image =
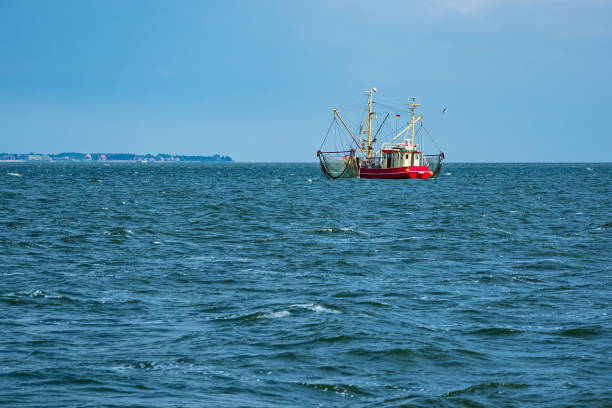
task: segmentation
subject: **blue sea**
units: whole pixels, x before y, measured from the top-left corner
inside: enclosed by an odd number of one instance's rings
[[[317,164],[253,164],[1,163],[0,168],[0,406],[7,407],[612,407],[612,164],[446,164],[436,180],[325,180]]]

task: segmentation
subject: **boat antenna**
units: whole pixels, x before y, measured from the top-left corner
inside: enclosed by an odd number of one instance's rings
[[[416,124],[415,117],[415,110],[417,106],[422,106],[416,102],[416,97],[412,97],[412,102],[407,105],[411,108],[412,113],[411,128],[412,126],[411,133],[411,147],[414,151],[415,147],[414,141],[415,137],[415,132],[414,125]]]

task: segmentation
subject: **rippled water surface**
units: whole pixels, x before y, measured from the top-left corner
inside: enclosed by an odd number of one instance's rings
[[[0,164],[0,396],[2,406],[227,406],[502,407],[612,406],[612,338],[611,307],[612,247],[612,164],[446,164],[439,179],[423,181],[363,180],[327,181],[316,164],[4,164]]]

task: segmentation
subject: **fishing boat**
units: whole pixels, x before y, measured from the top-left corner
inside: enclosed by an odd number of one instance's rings
[[[384,127],[391,113],[387,112],[375,131],[373,127],[380,116],[378,112],[373,111],[374,102],[373,97],[377,90],[373,88],[365,92],[368,97],[366,113],[359,129],[354,134],[337,109],[333,109],[333,121],[317,154],[323,172],[328,179],[351,178],[390,179],[432,179],[439,176],[445,156],[440,150],[438,154],[425,154],[422,147],[425,132],[431,137],[423,125],[423,116],[416,113],[416,109],[421,106],[414,97],[408,104],[401,107],[394,107],[385,102],[376,106],[395,108],[396,126],[394,131]],[[406,106],[411,119],[400,131],[397,126],[397,122]],[[324,149],[334,128],[336,137],[333,143],[327,145],[335,146],[336,149]],[[380,134],[380,140],[386,139],[385,134],[391,139],[386,142],[378,142]],[[420,145],[415,142],[418,138],[422,139]],[[347,134],[350,138],[342,140]]]

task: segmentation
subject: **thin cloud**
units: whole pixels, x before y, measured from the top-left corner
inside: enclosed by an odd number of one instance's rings
[[[443,9],[455,11],[463,15],[473,15],[478,13],[483,10],[492,6],[507,3],[509,0],[428,0],[427,5],[433,9]]]
[[[587,7],[590,5],[608,5],[612,4],[612,0],[426,0],[426,5],[432,10],[442,11],[443,10],[451,10],[465,16],[475,15],[494,7],[507,5],[522,6],[537,5],[576,6]]]

